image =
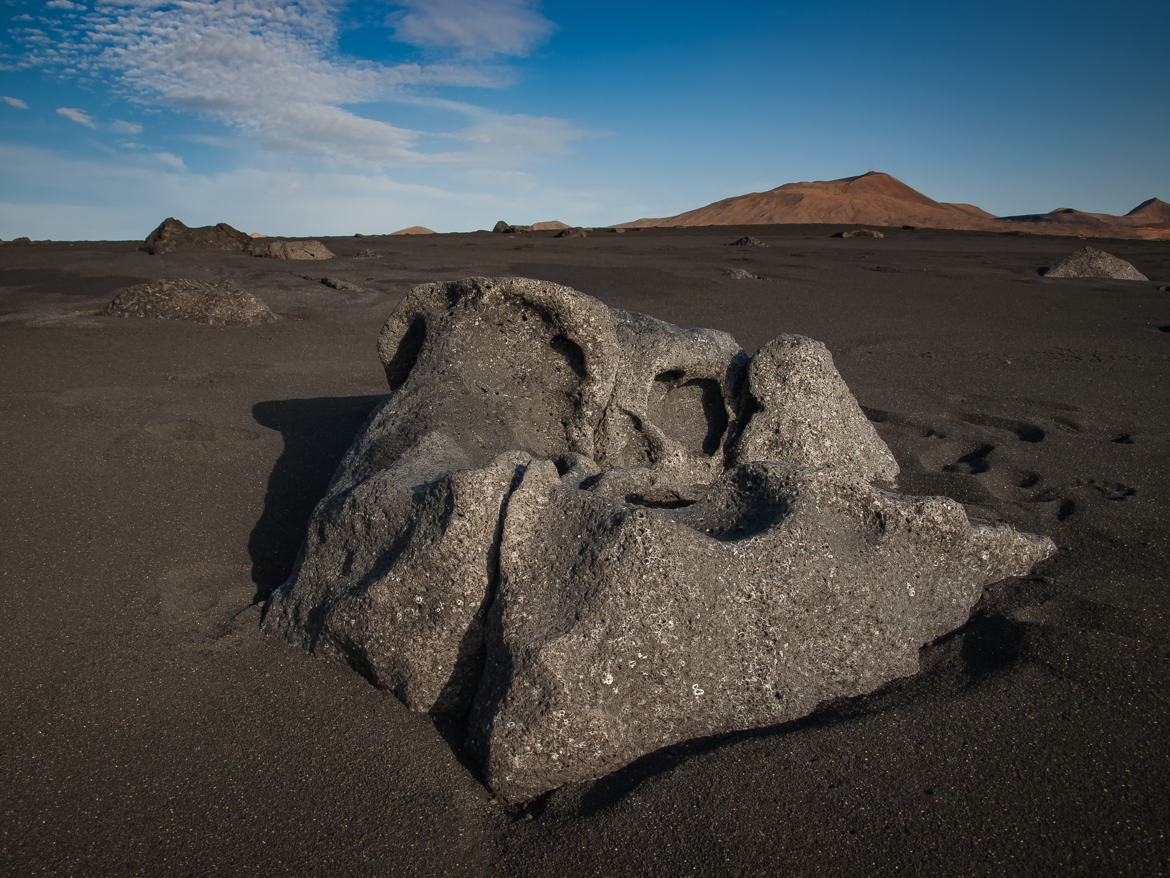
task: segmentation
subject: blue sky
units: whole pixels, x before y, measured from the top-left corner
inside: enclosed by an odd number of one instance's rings
[[[0,237],[141,239],[168,214],[194,225],[225,221],[245,230],[276,234],[382,233],[416,224],[447,232],[489,227],[498,219],[597,225],[681,212],[721,198],[801,180],[830,179],[883,169],[938,200],[971,202],[999,215],[1069,207],[1122,214],[1152,195],[1170,200],[1170,79],[1164,60],[1170,2],[941,2],[727,3],[494,0],[268,0],[0,0]]]

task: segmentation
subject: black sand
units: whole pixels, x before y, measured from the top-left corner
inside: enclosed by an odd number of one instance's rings
[[[135,243],[0,245],[1,578],[4,786],[0,790],[0,870],[10,874],[572,874],[1161,873],[1170,861],[1170,528],[1170,293],[1170,242],[1096,241],[1149,275],[1151,283],[1044,279],[1036,272],[1083,244],[1073,239],[890,230],[884,240],[833,240],[830,226],[631,231],[557,240],[552,233],[328,239],[332,262],[281,262],[232,253],[143,254]],[[902,491],[954,495],[977,513],[1052,536],[1062,550],[1031,577],[992,586],[964,629],[922,650],[922,673],[867,697],[829,706],[804,721],[659,752],[600,782],[559,790],[520,815],[501,811],[426,717],[411,713],[345,666],[303,654],[258,632],[259,600],[290,570],[311,506],[385,382],[373,345],[382,321],[410,284],[476,274],[520,274],[567,283],[604,301],[681,324],[727,329],[750,351],[780,331],[820,338],[902,466]],[[284,319],[268,326],[233,329],[95,315],[125,285],[170,276],[229,280],[255,293]],[[350,281],[363,291],[333,290],[304,274]],[[745,232],[765,240],[769,248],[726,247]],[[729,268],[743,268],[765,280],[732,280]]]

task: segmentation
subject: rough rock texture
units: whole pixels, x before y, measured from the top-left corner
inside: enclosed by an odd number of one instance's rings
[[[834,237],[847,238],[872,238],[879,239],[884,238],[884,234],[879,231],[867,229],[855,229],[838,233]]]
[[[731,242],[731,246],[748,247],[768,247],[767,244],[754,236],[747,235],[749,236],[743,236]]]
[[[742,268],[726,269],[725,274],[729,277],[736,280],[762,280],[761,276]]]
[[[901,497],[873,483],[895,478],[897,466],[836,371],[823,344],[797,336],[781,336],[750,359],[727,333],[678,328],[648,316],[618,311],[566,287],[521,278],[474,279],[415,287],[387,322],[377,342],[391,392],[355,440],[312,518],[301,563],[267,606],[264,625],[308,649],[338,654],[411,707],[464,725],[466,747],[501,800],[520,803],[564,783],[593,779],[660,747],[683,740],[795,719],[830,698],[867,692],[916,669],[919,646],[962,624],[986,584],[1024,572],[1055,549],[1047,539],[969,521],[959,503],[942,498]]]
[[[249,326],[271,322],[277,319],[275,314],[252,293],[237,288],[228,281],[210,282],[180,278],[174,278],[130,286],[115,297],[106,307],[106,313],[114,316],[183,320],[218,326]]]
[[[1043,276],[1053,278],[1100,278],[1124,280],[1147,281],[1148,278],[1127,261],[1106,252],[1090,246],[1086,246],[1068,256],[1049,269]]]
[[[250,247],[253,256],[295,260],[324,260],[333,258],[334,254],[322,243],[316,239],[302,240],[265,239],[253,242]]]
[[[147,237],[141,249],[153,255],[159,255],[180,250],[205,249],[237,251],[248,251],[252,245],[252,239],[246,234],[225,223],[220,223],[214,226],[189,227],[177,219],[167,218]]]

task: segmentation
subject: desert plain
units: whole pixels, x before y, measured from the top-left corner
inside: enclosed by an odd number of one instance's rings
[[[135,242],[0,244],[0,452],[4,456],[1,573],[4,776],[0,825],[0,869],[9,874],[698,875],[953,873],[1161,874],[1170,860],[1170,534],[1165,523],[1170,490],[1170,241],[1094,239],[1088,242],[1133,263],[1150,281],[1043,278],[1042,271],[1087,242],[1060,236],[886,228],[884,239],[832,237],[847,226],[758,226],[592,230],[586,238],[558,238],[553,231],[323,238],[334,259],[301,262],[206,250],[149,255]],[[259,630],[262,600],[290,574],[313,507],[358,428],[388,388],[374,345],[381,323],[414,284],[476,275],[533,277],[563,283],[615,307],[731,333],[748,353],[784,331],[819,338],[901,468],[901,493],[952,496],[977,515],[1052,537],[1060,551],[1027,576],[989,586],[966,625],[921,649],[920,673],[788,724],[676,745],[594,782],[562,787],[522,809],[501,808],[440,730],[339,662],[304,653]],[[127,285],[171,277],[230,282],[260,297],[280,319],[257,327],[227,327],[103,315],[102,308]],[[729,246],[748,233],[768,247]]]

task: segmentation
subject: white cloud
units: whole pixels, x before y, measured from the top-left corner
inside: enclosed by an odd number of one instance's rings
[[[18,109],[28,109],[28,104],[24,101],[15,97],[3,96],[2,99],[11,106]]]
[[[69,119],[79,124],[96,130],[96,126],[92,118],[86,113],[79,109],[67,107],[57,108],[56,113]]]
[[[154,158],[163,165],[175,171],[187,171],[185,163],[181,157],[165,151],[152,153]]]
[[[116,120],[111,124],[111,128],[119,133],[137,135],[142,133],[144,129],[142,125],[137,123],[129,122],[122,120]]]
[[[71,10],[82,10],[86,8],[83,5],[69,0],[49,0],[45,4],[46,9]]]
[[[512,73],[483,55],[522,54],[553,29],[528,0],[410,0],[396,20],[397,36],[423,46],[453,49],[457,58],[450,62],[385,64],[347,57],[338,51],[338,19],[347,3],[338,0],[99,0],[83,18],[48,22],[51,33],[29,29],[15,35],[24,51],[14,56],[0,52],[0,66],[43,69],[61,75],[100,80],[131,101],[203,114],[255,139],[267,148],[328,158],[330,162],[374,163],[385,167],[515,162],[535,153],[560,151],[580,133],[564,120],[541,120],[532,140],[506,133],[520,117],[507,117],[433,94],[440,87],[503,87]],[[469,117],[461,134],[452,140],[451,130],[424,132],[394,123],[384,103],[415,103]],[[377,117],[354,110],[355,106],[384,101]],[[136,135],[130,123],[114,122],[113,131]],[[456,151],[441,149],[442,142],[459,144]],[[497,147],[506,140],[512,144],[512,153]]]
[[[553,24],[541,14],[530,0],[401,0],[393,5],[405,7],[404,11],[391,16],[397,40],[420,46],[458,49],[472,55],[488,55],[492,54],[525,55],[536,45],[550,36],[554,29]]]

